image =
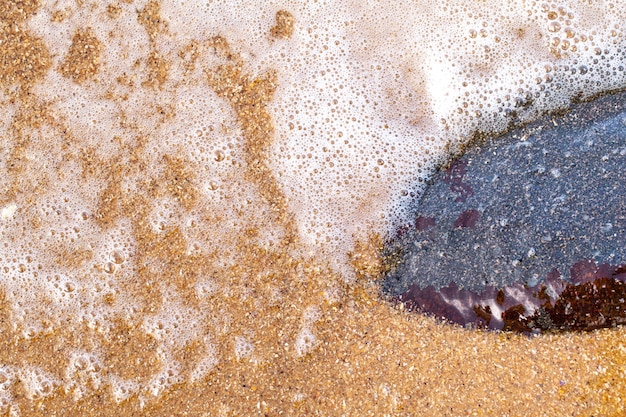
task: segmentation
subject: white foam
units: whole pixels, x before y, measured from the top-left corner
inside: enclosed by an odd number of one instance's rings
[[[303,356],[311,352],[319,343],[317,338],[310,327],[303,327],[297,336],[294,345],[295,351],[298,356]]]
[[[102,368],[101,361],[97,355],[92,353],[81,351],[75,351],[70,355],[69,362],[65,375],[65,383],[63,387],[66,393],[72,393],[76,401],[89,393],[99,389],[103,383]]]
[[[138,383],[131,380],[123,379],[116,376],[109,377],[109,381],[111,389],[111,394],[114,401],[118,404],[129,399],[133,395],[138,392],[140,386]]]
[[[311,352],[319,345],[319,341],[313,330],[314,325],[321,317],[321,312],[318,306],[310,306],[303,313],[301,330],[296,337],[294,344],[294,348],[297,356],[303,356]]]
[[[2,366],[0,369],[0,394],[4,400],[2,400],[2,404],[8,405],[13,396],[13,388],[19,375],[17,369],[12,366]],[[0,404],[0,410],[2,407]]]
[[[201,299],[212,295],[216,292],[218,288],[216,284],[210,279],[206,279],[204,280],[199,280],[194,287],[195,287],[197,297]]]
[[[34,367],[28,367],[20,369],[19,376],[25,391],[26,397],[31,400],[44,398],[54,393],[54,392],[61,383],[55,377],[41,369]]]
[[[175,384],[185,382],[181,374],[181,365],[177,362],[175,360],[169,359],[166,364],[148,383],[146,388],[147,388],[148,393],[155,397],[159,396],[164,391]]]
[[[204,353],[196,363],[193,369],[190,374],[189,379],[192,382],[196,382],[200,381],[206,377],[215,367],[219,362],[216,350],[211,342],[209,337],[205,337],[204,342]]]
[[[176,347],[181,347],[191,341],[196,340],[206,334],[203,330],[202,317],[201,313],[196,309],[183,304],[173,288],[163,284],[162,289],[164,294],[161,309],[153,314],[144,318],[142,327],[146,333],[152,336],[157,340],[163,343],[164,353]]]
[[[438,162],[478,131],[499,132],[512,121],[525,122],[548,110],[566,107],[572,97],[589,97],[597,93],[626,86],[626,1],[584,3],[572,0],[545,3],[516,0],[473,2],[456,0],[409,2],[337,1],[275,1],[270,4],[240,0],[190,1],[161,1],[162,31],[152,43],[136,16],[148,1],[120,2],[121,16],[109,19],[104,2],[82,9],[73,0],[43,1],[40,11],[26,23],[30,31],[44,40],[54,61],[43,82],[34,85],[32,95],[49,104],[49,117],[40,128],[27,128],[23,133],[32,139],[25,152],[19,193],[0,203],[0,286],[10,307],[12,325],[29,339],[60,326],[86,326],[104,333],[118,320],[136,320],[156,341],[163,368],[147,384],[113,377],[108,380],[114,400],[120,402],[138,393],[144,402],[183,379],[182,368],[174,359],[176,350],[201,339],[205,349],[188,378],[201,381],[216,365],[218,356],[208,339],[229,328],[211,329],[207,322],[229,323],[229,312],[208,310],[211,297],[242,296],[216,277],[200,276],[192,289],[200,306],[186,305],[173,283],[154,283],[163,294],[159,309],[143,314],[143,301],[130,291],[139,267],[158,277],[163,266],[157,258],[139,264],[132,219],[139,214],[123,210],[105,227],[97,221],[99,198],[111,179],[97,171],[103,161],[133,168],[116,181],[126,196],[154,185],[156,195],[145,220],[159,238],[176,227],[187,241],[187,253],[202,257],[218,253],[215,267],[237,266],[237,241],[254,227],[256,242],[270,247],[285,234],[255,183],[246,175],[246,139],[231,104],[208,87],[205,73],[227,62],[208,45],[213,36],[223,36],[242,60],[243,72],[253,79],[275,70],[278,84],[269,108],[275,129],[266,161],[287,200],[301,239],[300,252],[310,253],[342,273],[347,282],[354,276],[348,258],[356,242],[374,232],[384,235],[410,217],[409,206]],[[58,71],[77,30],[89,27],[104,44],[97,76],[78,84]],[[179,157],[193,174],[198,199],[193,207],[184,207],[175,197],[159,194],[166,157]],[[106,381],[95,368],[98,361],[78,370],[78,358],[93,353],[77,352],[68,365],[69,390],[78,398]],[[12,124],[17,108],[2,91],[0,119],[0,170],[7,173],[15,141]],[[20,373],[30,398],[42,397],[56,390],[56,379],[28,363]],[[304,356],[320,344],[313,325],[321,313],[314,307],[307,311],[294,341],[295,354]],[[142,86],[148,77],[147,58],[152,48],[169,62],[169,78],[160,86]],[[290,39],[272,39],[269,33],[276,12],[284,8],[295,16],[295,30]],[[231,335],[235,348],[227,354],[254,361],[256,353],[249,339],[240,333]],[[199,54],[194,70],[179,52],[196,40]],[[82,155],[92,155],[94,174],[83,175]],[[330,285],[324,290],[330,302],[340,299],[342,290]],[[134,167],[129,152],[144,147],[141,163]],[[281,304],[281,292],[272,289],[271,298],[257,301]],[[67,10],[66,20],[51,22],[54,11]],[[0,190],[9,189],[11,177],[0,175]],[[12,390],[0,390],[9,402]]]
[[[13,402],[13,396],[8,393],[1,391],[0,392],[0,411],[3,412],[7,411],[11,406]]]
[[[254,351],[254,345],[248,340],[244,337],[240,336],[235,338],[235,356],[240,360],[245,358],[249,358],[253,355]]]
[[[446,145],[463,143],[476,131],[499,132],[508,125],[510,112],[515,111],[519,122],[530,120],[542,112],[567,106],[569,99],[580,92],[586,97],[603,90],[625,86],[623,40],[624,12],[603,14],[603,6],[566,2],[545,6],[515,1],[495,2],[486,9],[484,3],[421,2],[419,9],[408,3],[392,3],[383,8],[376,3],[333,3],[333,12],[318,4],[325,16],[316,15],[313,7],[300,15],[308,22],[298,28],[295,38],[312,58],[291,59],[280,71],[285,78],[272,105],[276,118],[279,139],[274,146],[274,169],[290,200],[306,241],[328,246],[333,254],[345,254],[353,243],[371,230],[386,232],[395,225],[406,220],[405,205],[445,154]],[[562,40],[557,52],[550,51],[556,35]],[[554,21],[560,22],[561,30],[552,33]],[[308,17],[319,25],[312,31]],[[547,16],[555,10],[558,17],[552,20]],[[561,48],[568,41],[568,49]]]
[[[0,217],[5,220],[12,218],[15,213],[17,210],[17,205],[15,204],[9,204],[1,209],[0,212]]]

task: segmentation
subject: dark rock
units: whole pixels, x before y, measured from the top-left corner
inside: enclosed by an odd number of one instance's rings
[[[526,332],[549,330],[587,330],[626,324],[626,94],[622,92],[577,105],[564,116],[547,116],[527,126],[470,147],[465,154],[437,172],[414,207],[415,223],[404,227],[386,248],[387,261],[394,266],[384,279],[383,289],[389,295],[413,308],[440,316],[458,324]]]

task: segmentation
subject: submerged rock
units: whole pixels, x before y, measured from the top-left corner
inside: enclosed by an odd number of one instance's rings
[[[626,324],[626,92],[575,105],[565,116],[547,116],[534,123],[469,148],[466,153],[435,174],[414,208],[415,222],[398,230],[397,236],[386,248],[387,260],[395,267],[386,275],[383,286],[385,292],[410,307],[439,316],[463,325],[527,332],[566,330],[587,330]]]

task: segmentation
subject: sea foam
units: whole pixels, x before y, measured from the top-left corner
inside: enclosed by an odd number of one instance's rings
[[[225,357],[262,360],[262,349],[254,343],[256,328],[228,309],[234,305],[248,305],[252,314],[264,306],[284,303],[284,285],[301,285],[308,275],[303,267],[293,267],[300,281],[282,282],[278,273],[259,273],[249,264],[276,247],[294,257],[311,256],[341,274],[344,284],[355,279],[349,257],[358,242],[387,234],[410,217],[409,207],[436,166],[478,133],[497,133],[549,111],[566,108],[572,99],[579,100],[626,86],[626,2],[436,1],[387,2],[371,1],[191,1],[47,2],[2,21],[3,35],[12,47],[12,27],[42,50],[40,76],[31,81],[25,68],[2,68],[0,138],[0,285],[10,310],[13,329],[28,340],[68,328],[80,332],[84,326],[113,341],[118,322],[124,322],[156,344],[155,372],[138,381],[98,370],[107,345],[95,343],[90,352],[69,353],[66,374],[54,376],[32,365],[16,371],[5,366],[0,406],[11,403],[17,374],[29,399],[50,395],[61,385],[78,398],[92,389],[108,386],[115,402],[137,395],[145,402],[176,383],[203,378]],[[293,331],[294,356],[306,355],[320,343],[307,313]],[[191,345],[201,358],[187,368],[176,358]],[[293,21],[293,32],[272,29],[280,12]],[[267,123],[263,130],[250,125],[250,114]],[[329,284],[323,294],[340,294],[341,288]],[[243,253],[242,246],[252,244],[257,252]]]

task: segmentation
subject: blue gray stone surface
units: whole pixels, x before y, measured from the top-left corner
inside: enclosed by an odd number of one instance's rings
[[[600,278],[626,280],[626,157],[626,93],[619,93],[574,105],[571,111],[563,115],[549,115],[531,124],[496,138],[478,141],[459,158],[437,172],[415,205],[415,222],[400,229],[397,238],[388,244],[386,251],[389,262],[395,267],[386,275],[383,285],[384,291],[394,297],[411,302],[419,309],[439,315],[461,324],[484,324],[496,328],[506,328],[505,312],[516,306],[520,317],[527,321],[540,308],[553,308],[567,286],[584,284]]]

